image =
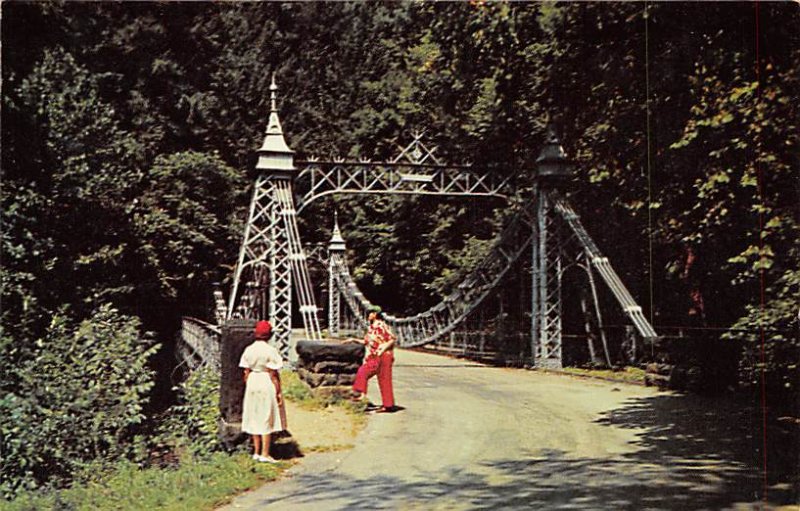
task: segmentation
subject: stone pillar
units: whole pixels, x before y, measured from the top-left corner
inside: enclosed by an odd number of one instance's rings
[[[241,433],[242,402],[244,391],[243,371],[239,367],[239,362],[244,349],[253,342],[253,334],[256,321],[247,319],[235,319],[229,321],[222,327],[221,344],[221,361],[220,400],[221,424],[220,433],[224,441],[229,442],[235,440]]]

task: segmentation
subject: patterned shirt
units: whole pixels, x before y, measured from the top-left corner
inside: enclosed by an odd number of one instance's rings
[[[365,337],[365,341],[368,352],[368,358],[374,357],[378,357],[378,350],[381,345],[388,343],[397,338],[394,336],[386,323],[381,320],[374,320],[369,326]]]

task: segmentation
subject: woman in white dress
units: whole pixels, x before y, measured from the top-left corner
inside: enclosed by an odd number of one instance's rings
[[[239,366],[244,369],[245,390],[243,403],[242,424],[242,431],[251,435],[254,449],[253,459],[260,462],[276,462],[269,454],[271,434],[285,429],[281,416],[282,397],[279,372],[283,365],[283,361],[277,349],[267,343],[273,331],[269,321],[259,321],[256,325],[254,335],[255,340],[243,352]]]

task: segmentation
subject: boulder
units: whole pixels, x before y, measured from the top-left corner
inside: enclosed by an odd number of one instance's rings
[[[364,345],[356,343],[346,343],[331,341],[322,341],[302,340],[297,342],[296,351],[302,362],[307,365],[322,361],[331,361],[361,363],[364,355]]]
[[[364,355],[364,346],[356,343],[331,342],[303,340],[297,343],[296,348],[299,357],[298,374],[302,380],[312,387],[329,386],[351,386]]]
[[[317,373],[334,373],[338,374],[345,373],[356,373],[361,363],[355,362],[344,362],[329,360],[314,363],[309,366],[301,366],[312,372]]]

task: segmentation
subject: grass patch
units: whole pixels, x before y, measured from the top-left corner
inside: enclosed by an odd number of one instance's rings
[[[301,404],[312,404],[314,400],[314,395],[310,387],[303,382],[299,377],[297,373],[290,370],[283,370],[281,373],[281,389],[284,397],[289,400]]]
[[[366,405],[362,403],[358,403],[354,402],[349,399],[350,391],[349,387],[319,387],[315,389],[311,389],[307,384],[302,381],[296,372],[287,370],[281,372],[281,381],[282,391],[285,398],[301,405],[305,408],[313,410],[325,408],[329,406],[338,406],[352,412],[359,413],[363,412]]]
[[[360,429],[366,425],[367,418],[365,413],[366,407],[366,402],[354,402],[349,399],[350,389],[339,387],[321,387],[312,389],[300,379],[297,373],[285,369],[281,374],[281,381],[282,391],[285,398],[298,404],[308,410],[320,410],[333,406],[343,409],[354,419],[356,428]]]
[[[70,488],[58,490],[34,490],[22,493],[13,501],[0,500],[0,511],[29,511],[45,509],[80,511],[125,511],[154,509],[172,511],[211,510],[233,499],[236,495],[274,479],[291,464],[286,462],[276,465],[254,463],[248,454],[239,453],[231,455],[221,452],[205,455],[190,455],[191,449],[184,450],[176,467],[155,466],[144,468],[130,462],[120,462],[106,472],[96,471],[89,481],[74,484]],[[283,393],[286,398],[311,411],[322,411],[329,407],[341,408],[352,418],[354,428],[361,429],[366,423],[365,404],[349,401],[347,389],[337,388],[310,389],[293,371],[283,371],[281,375]],[[354,446],[348,442],[309,447],[307,452],[332,452],[350,449]]]
[[[13,501],[0,503],[0,509],[11,511],[30,511],[43,509],[116,511],[157,509],[174,511],[209,510],[228,501],[237,494],[275,478],[288,464],[275,465],[254,463],[248,455],[217,453],[202,459],[191,459],[172,469],[154,467],[143,469],[131,463],[123,463],[109,476],[101,480],[73,486],[72,488],[44,493],[32,491],[21,495]]]
[[[620,370],[598,369],[592,369],[569,367],[564,368],[561,370],[565,373],[581,376],[600,378],[628,383],[633,383],[640,384],[644,382],[645,371],[637,367],[627,366]]]

